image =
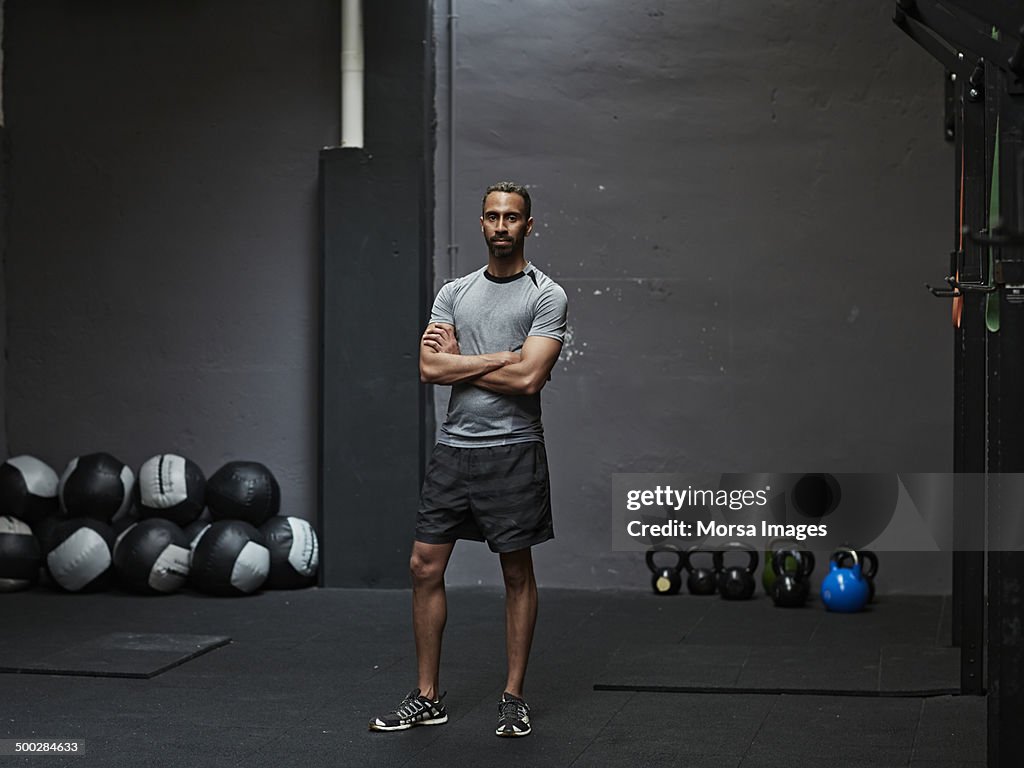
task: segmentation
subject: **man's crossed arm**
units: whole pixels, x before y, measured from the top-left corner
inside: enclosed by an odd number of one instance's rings
[[[499,352],[480,355],[461,355],[452,325],[431,322],[421,338],[419,361],[421,382],[440,384],[470,383],[497,393],[513,395],[535,394],[540,391],[549,379],[562,345],[560,341],[548,337],[528,336],[520,352]]]

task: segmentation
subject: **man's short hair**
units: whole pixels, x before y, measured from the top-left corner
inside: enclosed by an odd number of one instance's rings
[[[531,215],[532,202],[529,193],[525,187],[514,182],[510,181],[502,181],[488,187],[484,195],[482,202],[482,207],[486,203],[486,199],[489,194],[493,192],[500,192],[517,194],[522,197],[525,203],[525,216],[528,220]]]

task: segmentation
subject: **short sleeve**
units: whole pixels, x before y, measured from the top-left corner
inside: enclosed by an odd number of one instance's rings
[[[533,322],[528,335],[554,338],[561,342],[564,338],[567,326],[567,298],[563,289],[552,281],[546,286],[538,300]]]
[[[454,309],[452,299],[453,292],[452,288],[453,282],[443,284],[434,301],[429,322],[434,323],[444,323],[454,326]]]

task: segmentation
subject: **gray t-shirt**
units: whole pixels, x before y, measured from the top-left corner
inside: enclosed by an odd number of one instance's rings
[[[508,278],[495,278],[483,268],[443,285],[434,301],[430,321],[454,325],[461,354],[473,355],[520,350],[527,336],[543,336],[563,341],[566,329],[567,299],[564,290],[550,278],[528,263],[524,271]],[[456,447],[488,447],[543,440],[540,395],[504,395],[466,383],[452,386],[447,416],[437,442]]]

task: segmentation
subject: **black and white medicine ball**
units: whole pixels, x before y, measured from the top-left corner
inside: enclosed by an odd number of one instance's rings
[[[45,556],[45,565],[52,580],[61,588],[70,592],[90,591],[106,588],[110,581],[114,535],[110,525],[91,518],[74,518],[60,523],[50,534],[50,547]]]
[[[9,592],[28,588],[37,582],[42,561],[40,546],[30,527],[23,521],[10,516],[0,516],[0,592]]]
[[[31,526],[34,534],[39,543],[41,551],[45,554],[52,548],[54,541],[53,537],[57,528],[66,519],[56,516],[49,516]]]
[[[280,507],[280,489],[275,477],[266,466],[258,462],[234,461],[224,465],[208,479],[206,491],[206,503],[214,519],[221,520],[236,519],[258,526],[271,517],[278,514]]]
[[[189,542],[181,528],[173,522],[158,518],[148,518],[132,525],[117,538],[114,548],[113,562],[119,583],[127,589],[146,594],[168,594],[180,590],[188,578],[190,557]]]
[[[183,527],[197,519],[204,509],[206,479],[200,467],[190,459],[172,454],[160,454],[145,461],[139,470],[136,488],[139,504],[139,514],[141,518],[163,518]]]
[[[202,518],[191,523],[184,528],[184,533],[189,543],[190,551],[194,553],[196,547],[201,537],[209,528],[211,524],[210,520]]]
[[[232,596],[250,594],[260,589],[266,580],[269,572],[270,555],[258,530],[247,522],[236,520],[223,520],[212,523],[202,534],[192,553],[191,570],[191,583],[199,590],[213,595]]]
[[[269,589],[291,589],[311,586],[315,578],[319,563],[319,542],[315,530],[309,522],[303,519],[287,516],[276,516],[271,518],[259,528],[270,554],[270,570],[265,587]]]
[[[137,513],[137,506],[133,503],[126,513],[117,515],[110,523],[115,537],[115,547],[116,545],[116,540],[129,528],[138,523],[140,519]]]
[[[66,520],[56,515],[47,517],[32,525],[33,532],[38,542],[42,556],[40,571],[40,582],[48,586],[54,586],[53,581],[45,565],[45,556],[52,548],[55,542],[55,534],[58,527]]]
[[[48,465],[35,457],[23,455],[7,459],[0,467],[0,515],[10,515],[32,525],[46,517],[58,511],[57,492],[59,479],[55,471]]]
[[[60,480],[59,489],[60,508],[68,517],[89,517],[109,523],[113,518],[126,512],[131,505],[135,478],[131,468],[108,453],[99,452],[71,459]]]

